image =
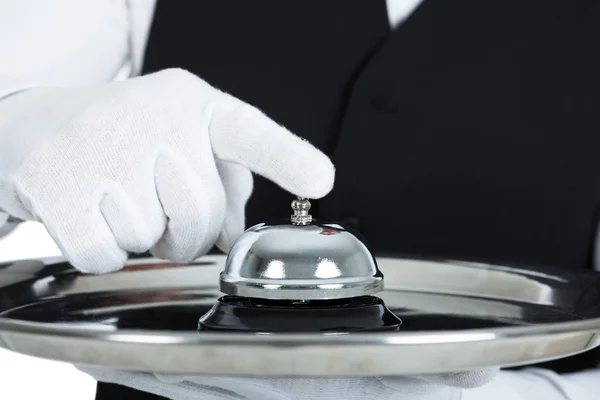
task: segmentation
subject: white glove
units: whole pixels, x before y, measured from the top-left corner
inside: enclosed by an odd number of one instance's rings
[[[225,252],[244,228],[244,206],[252,190],[251,171],[262,175],[289,191],[302,197],[319,198],[331,191],[334,179],[334,167],[326,156],[309,144],[275,123],[255,108],[216,89],[197,77],[182,70],[173,69],[126,81],[89,88],[36,88],[13,94],[0,102],[0,208],[17,218],[43,222],[60,249],[76,268],[88,273],[103,273],[121,269],[126,259],[126,251],[143,252],[151,249],[155,256],[179,262],[188,262],[203,254],[215,244]]]
[[[497,369],[483,370],[472,372],[444,374],[415,377],[316,378],[270,378],[248,377],[196,376],[160,374],[121,371],[103,368],[77,366],[80,370],[103,382],[115,383],[175,400],[225,400],[229,399],[292,400],[341,399],[346,400],[386,400],[399,399],[422,400],[461,400],[462,389],[482,386],[491,381],[497,374]]]
[[[347,378],[273,378],[163,375],[87,367],[77,367],[100,381],[119,384],[175,400],[225,400],[229,399],[292,400],[342,399],[347,400],[530,400],[534,399],[555,400],[595,400],[600,389],[600,370],[592,370],[574,374],[560,375],[548,370],[530,368],[522,371],[498,371],[494,369],[472,372],[413,377]]]

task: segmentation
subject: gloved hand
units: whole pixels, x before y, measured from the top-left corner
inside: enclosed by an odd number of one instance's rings
[[[226,400],[230,399],[267,400],[332,400],[336,399],[351,400],[391,400],[396,399],[419,400],[458,400],[462,398],[462,389],[483,386],[492,380],[498,372],[496,368],[470,372],[413,377],[406,377],[302,378],[274,378],[172,375],[121,371],[103,368],[78,366],[80,370],[100,381],[119,384],[175,400]],[[480,399],[489,400],[488,396]]]
[[[325,155],[271,120],[254,107],[216,89],[197,77],[183,70],[173,69],[126,81],[88,88],[34,88],[17,93],[0,101],[0,208],[19,219],[42,221],[62,252],[76,268],[88,273],[103,273],[121,269],[128,252],[143,252],[150,249],[155,256],[179,262],[188,262],[203,254],[215,244],[225,252],[244,228],[244,206],[252,190],[251,171],[262,175],[301,197],[320,198],[331,190],[334,178],[334,167]]]
[[[153,374],[87,367],[77,367],[100,381],[119,384],[175,400],[225,400],[229,399],[268,400],[418,400],[527,400],[535,399],[554,400],[590,400],[597,399],[600,386],[600,369],[560,375],[550,370],[531,368],[520,371],[499,371],[495,369],[415,377],[345,378],[267,378],[245,377],[185,376]]]

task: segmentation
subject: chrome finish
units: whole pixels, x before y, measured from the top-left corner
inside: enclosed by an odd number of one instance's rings
[[[311,203],[306,199],[302,198],[298,198],[297,200],[292,201],[292,208],[294,213],[291,217],[292,224],[297,225],[309,225],[312,221],[312,215],[308,214],[311,207]]]
[[[259,224],[245,231],[232,247],[220,278],[220,290],[225,294],[267,299],[290,300],[307,300],[348,298],[376,293],[383,289],[383,277],[373,256],[361,240],[338,223],[322,223],[314,222],[309,212],[311,205],[307,199],[299,198],[290,203],[294,212],[289,221],[284,221],[280,224]]]
[[[248,229],[233,245],[223,271],[220,276],[220,290],[226,294],[257,298],[294,300],[347,298],[376,293],[383,289],[383,276],[377,267],[375,259],[361,240],[339,224],[317,223],[309,225],[294,225],[285,223],[280,225],[261,224]]]
[[[386,275],[386,289],[378,295],[405,322],[400,332],[342,334],[313,333],[293,334],[269,334],[200,332],[196,330],[198,318],[210,309],[220,294],[215,284],[226,259],[221,256],[208,256],[189,266],[166,263],[155,259],[134,260],[122,271],[106,275],[81,275],[65,262],[55,260],[25,261],[0,265],[0,346],[20,353],[77,364],[171,373],[283,376],[374,376],[449,372],[496,366],[514,366],[558,358],[588,350],[600,345],[600,273],[588,272],[577,273],[542,269],[523,269],[460,262],[378,258],[378,264]]]

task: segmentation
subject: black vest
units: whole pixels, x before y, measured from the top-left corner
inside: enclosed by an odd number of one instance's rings
[[[335,190],[315,205],[318,218],[345,220],[359,228],[375,252],[464,259],[509,264],[586,268],[591,266],[600,194],[600,9],[597,1],[563,0],[513,0],[491,1],[469,0],[426,0],[396,31],[390,31],[384,1],[313,0],[293,1],[268,0],[170,1],[158,1],[142,72],[148,73],[171,67],[187,68],[213,85],[262,109],[266,114],[329,154],[337,167]],[[248,224],[288,216],[291,195],[259,177],[247,210]],[[574,365],[572,369],[592,366],[592,361]]]
[[[394,33],[389,30],[384,1],[328,1],[224,0],[216,2],[158,1],[145,59],[144,74],[170,67],[184,67],[216,86],[262,109],[266,114],[330,154],[338,170],[334,192],[316,204],[316,214],[323,219],[345,219],[358,226],[376,252],[399,253],[525,265],[530,264],[577,268],[590,267],[600,199],[600,10],[596,2],[571,0],[488,1],[468,0],[426,0]],[[263,179],[257,179],[256,189],[248,207],[248,224],[288,215],[291,196]]]

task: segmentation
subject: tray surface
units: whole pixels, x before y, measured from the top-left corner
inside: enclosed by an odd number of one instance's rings
[[[225,256],[207,256],[190,265],[177,265],[150,258],[132,260],[124,270],[106,275],[84,275],[78,273],[68,264],[59,260],[23,261],[0,265],[0,346],[20,353],[85,365],[95,365],[133,370],[179,373],[292,376],[395,375],[459,371],[490,366],[515,366],[564,357],[594,348],[600,344],[600,274],[513,268],[463,262],[378,258],[379,267],[385,276],[385,291],[377,294],[403,322],[399,332],[348,333],[245,333],[197,332],[198,320],[221,295],[216,286]]]

